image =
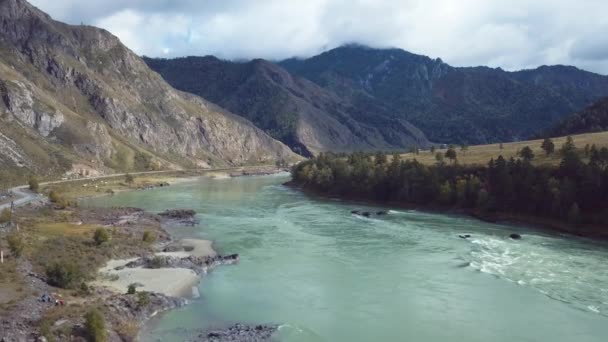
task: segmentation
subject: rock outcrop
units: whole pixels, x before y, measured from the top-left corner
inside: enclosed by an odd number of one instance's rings
[[[38,168],[29,171],[55,173],[69,168],[72,162],[86,163],[102,168],[118,170],[141,170],[157,168],[182,168],[196,165],[225,166],[269,162],[280,160],[293,161],[299,158],[286,146],[273,139],[247,120],[232,114],[201,98],[175,90],[114,36],[105,30],[88,26],[72,26],[56,21],[24,0],[0,0],[0,132],[18,146],[24,146],[21,166],[11,161],[9,166],[14,168],[36,164]],[[0,159],[10,161],[15,158],[0,151]]]
[[[271,325],[260,325],[252,326],[239,323],[227,328],[221,329],[212,329],[198,333],[198,336],[192,341],[197,342],[241,342],[245,341],[250,342],[264,342],[271,341],[272,335],[277,331],[278,327]]]

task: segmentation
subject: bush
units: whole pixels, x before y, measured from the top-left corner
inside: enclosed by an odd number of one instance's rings
[[[149,266],[150,268],[157,269],[166,266],[166,259],[160,256],[156,256],[150,261]]]
[[[55,191],[54,190],[49,193],[49,196],[48,196],[51,203],[60,203],[62,200],[61,196]]]
[[[98,246],[110,240],[110,235],[107,230],[106,230],[102,228],[98,228],[95,232],[93,238],[96,245]]]
[[[135,169],[138,170],[144,170],[142,171],[150,170],[152,167],[152,157],[149,155],[145,153],[141,152],[137,152],[134,156],[134,160],[133,164]]]
[[[107,340],[105,326],[105,319],[102,313],[97,309],[91,309],[85,316],[85,328],[89,341],[94,342],[104,342]]]
[[[131,284],[128,286],[127,293],[127,294],[131,295],[136,293],[136,286],[135,284]]]
[[[50,285],[66,289],[70,289],[82,283],[84,276],[80,268],[76,265],[72,263],[62,262],[57,262],[46,267],[46,271],[47,281]]]
[[[140,328],[139,324],[135,321],[124,321],[119,323],[117,328],[115,329],[118,334],[122,339],[123,341],[127,342],[131,342],[136,341]]]
[[[7,238],[8,244],[12,254],[14,257],[19,258],[22,254],[24,247],[24,243],[21,237],[21,235],[15,232],[15,233],[10,234]]]
[[[137,294],[138,298],[137,303],[139,308],[143,308],[149,305],[150,303],[150,298],[149,293],[144,291],[145,292],[138,292]]]
[[[30,176],[28,183],[29,185],[29,189],[34,192],[38,192],[39,190],[39,183],[38,179],[34,176],[33,176],[31,178]]]
[[[1,214],[0,212],[0,224],[5,224],[11,222],[12,217],[12,213],[10,209],[7,208],[7,209],[2,210]]]
[[[91,290],[87,283],[83,281],[80,286],[79,290],[79,294],[83,296],[89,295],[91,294]]]
[[[134,177],[130,174],[127,173],[125,176],[125,182],[128,184],[132,184],[134,181]]]
[[[143,235],[143,242],[150,243],[152,243],[156,241],[157,237],[155,233],[150,231],[145,231]]]

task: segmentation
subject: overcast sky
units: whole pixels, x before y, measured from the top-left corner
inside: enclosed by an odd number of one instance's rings
[[[346,43],[356,42],[376,47],[396,47],[435,58],[440,57],[448,63],[457,66],[487,65],[511,70],[534,67],[545,64],[570,64],[588,70],[608,75],[608,0],[337,0],[64,0],[30,0],[33,4],[59,20],[75,24],[83,23],[103,27],[119,37],[124,43],[138,54],[157,57],[212,54],[225,59],[247,59],[257,57],[269,59],[280,59],[295,56],[306,57]]]

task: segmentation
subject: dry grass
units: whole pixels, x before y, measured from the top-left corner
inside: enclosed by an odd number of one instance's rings
[[[0,314],[5,310],[11,309],[9,308],[23,298],[26,294],[23,290],[24,286],[22,277],[17,271],[16,267],[17,265],[15,259],[7,255],[7,249],[5,249],[5,262],[0,265]]]
[[[541,147],[542,140],[530,140],[521,142],[503,143],[503,149],[501,149],[499,144],[469,146],[467,151],[462,151],[458,145],[456,149],[458,156],[458,161],[460,164],[477,165],[484,165],[488,163],[491,158],[495,159],[501,155],[507,159],[512,157],[517,158],[517,152],[528,145],[533,151],[535,156],[531,163],[538,165],[558,165],[561,159],[557,152],[551,156],[547,157]],[[608,147],[608,132],[602,132],[598,133],[593,133],[577,135],[572,136],[576,147],[582,149],[587,144],[591,145],[594,144],[599,147]],[[446,149],[437,149],[435,153],[431,153],[429,150],[421,151],[417,156],[412,153],[403,154],[401,158],[408,159],[415,159],[424,164],[430,165],[436,163],[435,154],[438,152],[445,153]],[[555,145],[556,151],[565,143],[566,137],[552,138]],[[445,161],[450,162],[446,157]]]
[[[60,222],[45,222],[37,224],[33,227],[32,232],[36,234],[40,237],[51,238],[51,237],[72,236],[87,236],[92,235],[95,230],[101,226],[86,224],[80,224]]]

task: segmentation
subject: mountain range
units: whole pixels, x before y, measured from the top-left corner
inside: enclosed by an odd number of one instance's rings
[[[474,144],[522,140],[553,124],[562,118],[579,110],[608,94],[608,77],[581,70],[570,66],[543,66],[536,69],[512,72],[484,67],[452,67],[441,60],[413,54],[399,49],[374,49],[354,45],[338,48],[308,59],[291,59],[278,63],[293,74],[307,78],[325,88],[348,97],[372,97],[393,109],[398,117],[408,120],[423,131],[431,141],[446,143],[465,143]]]
[[[453,67],[442,61],[396,49],[375,49],[358,45],[342,46],[310,58],[273,62],[259,59],[243,62],[225,61],[212,56],[159,59],[140,57],[123,45],[118,38],[103,29],[82,25],[69,25],[56,21],[24,0],[0,0],[0,169],[51,176],[81,169],[102,172],[224,166],[291,161],[326,151],[345,152],[360,150],[401,150],[441,143],[463,143],[470,144],[520,140],[542,132],[608,95],[608,77],[567,66],[543,66],[536,69],[513,72],[485,67]]]
[[[435,143],[463,143],[472,144],[513,141],[525,139],[551,126],[566,116],[581,109],[608,94],[608,77],[567,66],[543,66],[536,69],[512,72],[484,67],[453,67],[440,60],[414,54],[398,49],[375,49],[358,45],[347,45],[304,60],[294,58],[274,63],[262,60],[247,62],[221,61],[214,57],[194,57],[171,59],[144,59],[147,63],[177,89],[197,94],[249,119],[270,134],[297,150],[303,145],[309,151],[408,148],[414,145],[425,146],[427,139]],[[311,122],[327,122],[331,119],[349,130],[336,130],[337,124],[311,127]],[[378,132],[372,140],[366,132]],[[315,140],[310,139],[310,131],[316,134]],[[305,98],[306,105],[297,102]],[[348,135],[349,139],[335,139]]]
[[[178,89],[196,94],[250,120],[275,138],[287,144],[295,151],[306,156],[325,151],[346,152],[358,150],[388,150],[403,149],[416,145],[426,147],[429,143],[423,133],[402,118],[396,117],[391,109],[371,97],[350,98],[341,96],[304,78],[294,76],[278,65],[264,60],[257,59],[249,62],[239,63],[219,60],[213,56],[171,59],[144,59],[152,69],[158,72],[171,84]]]
[[[142,59],[122,44],[117,37],[102,29],[89,26],[72,26],[57,21],[23,0],[0,0],[0,169],[19,170],[49,176],[63,173],[78,166],[95,171],[169,169],[196,167],[225,166],[299,159],[288,147],[270,137],[247,120],[233,114],[202,98],[175,90],[147,66]]]

